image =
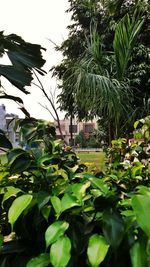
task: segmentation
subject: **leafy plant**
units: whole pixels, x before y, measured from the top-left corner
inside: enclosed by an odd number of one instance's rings
[[[0,166],[0,176],[1,180],[0,191],[0,199],[1,203],[0,216],[1,233],[0,238],[0,265],[5,267],[20,266],[32,267],[36,266],[45,267],[52,266],[56,267],[88,266],[95,267],[102,266],[123,267],[127,266],[136,267],[149,267],[149,241],[150,233],[149,222],[150,218],[149,211],[150,196],[149,179],[150,169],[149,165],[148,134],[143,133],[145,138],[135,139],[133,143],[128,143],[126,139],[121,139],[113,141],[112,147],[109,151],[107,166],[104,173],[88,173],[86,168],[83,164],[79,164],[75,153],[68,147],[64,148],[62,141],[55,139],[55,130],[51,124],[33,119],[26,119],[20,123],[22,136],[27,144],[27,150],[19,148],[11,148],[7,153],[7,162]],[[146,132],[150,130],[148,117],[142,120]],[[135,128],[140,126],[141,121],[135,123]],[[141,131],[140,127],[136,132]]]

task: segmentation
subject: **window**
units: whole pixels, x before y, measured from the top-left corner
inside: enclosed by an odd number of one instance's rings
[[[86,124],[84,125],[84,129],[85,133],[92,133],[94,129],[92,122],[91,124]]]
[[[72,125],[72,133],[77,133],[77,125]],[[71,125],[69,125],[69,132],[71,132]]]
[[[17,134],[16,132],[15,137],[15,142],[19,142],[20,137],[18,132]]]

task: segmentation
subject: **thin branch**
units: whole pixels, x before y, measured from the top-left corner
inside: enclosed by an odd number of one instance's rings
[[[56,116],[56,119],[57,121],[60,134],[65,143],[67,144],[62,132],[61,128],[60,121],[57,110],[55,107],[54,103],[53,102],[46,92],[42,83],[35,71],[33,69],[33,72],[36,78],[39,83],[40,84],[36,86],[39,87],[43,93],[46,98],[49,102]],[[34,84],[36,85],[35,82]]]
[[[40,103],[39,104],[39,105],[48,111],[53,118],[55,122],[56,120],[57,122],[57,120],[53,114],[50,110],[45,104],[45,106]]]
[[[58,45],[52,40],[48,38],[46,39],[48,40],[54,45],[55,45],[56,48],[59,48],[59,45]]]
[[[6,152],[8,151],[2,148],[0,148],[1,151]]]

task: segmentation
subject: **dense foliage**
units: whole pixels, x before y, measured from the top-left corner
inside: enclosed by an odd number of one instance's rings
[[[7,153],[7,163],[0,165],[0,199],[1,203],[0,216],[0,224],[1,228],[0,241],[1,248],[0,253],[0,265],[4,267],[14,267],[52,266],[56,267],[75,266],[89,266],[96,267],[101,266],[124,267],[128,266],[137,267],[149,267],[149,246],[150,228],[149,224],[150,216],[149,208],[150,202],[149,176],[150,172],[149,153],[150,118],[149,117],[135,123],[135,138],[135,142],[128,144],[127,139],[114,140],[106,161],[107,168],[100,173],[87,173],[86,166],[79,164],[78,159],[70,147],[64,147],[61,141],[55,139],[55,131],[53,125],[42,121],[27,119],[20,123],[21,133],[28,145],[28,150],[17,148],[10,148]],[[10,147],[10,144],[2,131],[4,148]]]
[[[90,0],[91,1],[70,0],[70,7],[68,11],[72,13],[72,22],[69,27],[69,34],[68,39],[64,41],[59,49],[63,52],[64,57],[60,65],[54,67],[54,73],[60,80],[60,86],[62,90],[59,100],[61,104],[61,108],[67,111],[70,116],[77,114],[80,119],[95,116],[101,117],[107,122],[107,130],[110,140],[115,136],[125,135],[131,131],[133,122],[141,116],[141,109],[144,116],[149,115],[149,76],[150,72],[149,63],[149,21],[150,17],[149,12],[149,3],[143,0],[133,1],[120,0],[114,1],[104,0],[106,1]]]
[[[150,266],[150,178],[150,164],[149,160],[150,154],[150,117],[135,122],[134,138],[130,140],[123,138],[112,141],[112,146],[107,152],[105,169],[98,173],[93,169],[89,171],[85,165],[80,163],[75,153],[60,140],[55,140],[55,129],[51,123],[30,118],[26,112],[27,118],[19,122],[16,127],[20,127],[20,134],[26,148],[13,148],[4,131],[0,130],[0,147],[7,150],[6,155],[7,159],[6,163],[0,162],[0,267],[51,267],[73,267],[77,266],[104,267],[146,267]],[[121,60],[121,56],[126,66],[134,59],[126,47],[126,43],[132,48],[145,21],[141,18],[135,16],[127,15],[121,12],[130,10],[126,5],[122,8],[124,1],[111,2],[108,9],[107,1],[103,1],[103,7],[95,8],[100,1],[78,1],[70,0],[74,18],[79,23],[71,26],[71,34],[84,33],[83,29],[88,29],[91,24],[91,15],[94,21],[101,21],[100,26],[108,30],[103,38],[114,35],[107,26],[107,19],[101,11],[105,11],[108,16],[109,23],[117,16],[122,18],[117,27],[116,36],[125,27],[123,34],[127,36],[125,46],[115,35],[113,49],[117,57],[116,62],[120,64],[118,80],[112,80],[111,89],[123,83],[119,80],[120,75],[128,74]],[[33,46],[23,41],[20,37],[12,36],[5,38],[2,32],[5,48],[1,51],[8,53],[12,62],[12,66],[5,69],[6,78],[19,89],[26,93],[25,86],[30,84],[32,77],[32,71],[36,68],[40,73],[43,62],[40,51],[41,47]],[[91,36],[90,51],[97,61],[97,50],[101,56],[101,49],[98,26]],[[86,110],[74,106],[75,94],[68,92],[62,96],[66,99],[63,103],[64,107],[69,99],[71,104],[67,111],[73,116],[74,108],[86,117]],[[107,68],[103,69],[105,76],[100,80],[101,84],[110,85],[109,74],[106,78]],[[106,55],[104,63],[108,68],[109,62],[114,76],[114,57],[109,61]],[[95,75],[98,65],[92,69],[91,61],[88,61],[89,70]],[[13,95],[8,97],[3,91],[3,96],[16,100]],[[122,46],[120,50],[116,49],[117,42]],[[75,51],[78,55],[83,51],[78,51],[75,43]],[[31,61],[32,50],[37,48]],[[112,110],[112,105],[109,101],[108,109]],[[18,77],[17,75],[19,68],[22,74]],[[90,39],[83,39],[83,49],[85,42]],[[108,10],[112,15],[110,22]],[[72,50],[64,50],[69,54]],[[8,69],[12,71],[10,78]],[[70,82],[66,88],[70,90]],[[96,46],[91,46],[94,40]],[[112,53],[112,47],[110,42],[110,50]],[[36,55],[40,56],[36,62]],[[22,80],[22,76],[28,79]],[[114,93],[110,99],[114,99]],[[105,88],[110,90],[109,85]],[[146,14],[142,13],[145,19]],[[74,59],[72,55],[72,63]]]

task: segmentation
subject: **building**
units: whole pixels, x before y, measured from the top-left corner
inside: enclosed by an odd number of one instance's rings
[[[17,120],[19,119],[18,116],[18,115],[10,113],[12,114],[10,114],[6,113],[6,109],[4,104],[0,105],[0,129],[1,129],[6,132],[6,134],[9,139],[14,147],[18,146],[20,140],[19,129],[14,130]]]
[[[13,145],[15,147],[19,145],[20,139],[19,129],[14,129],[17,121],[19,119],[17,114],[11,114],[6,113],[6,109],[4,105],[0,105],[0,129],[4,130],[6,133],[9,139]],[[72,122],[72,126],[73,140],[74,143],[75,137],[82,131],[87,139],[95,129],[99,128],[98,127],[96,120],[86,121],[79,122],[77,119],[78,118],[74,118]],[[67,144],[71,144],[71,135],[70,137],[71,130],[70,119],[67,119],[67,118],[63,120],[60,120],[61,130],[65,140]],[[55,122],[54,124],[56,128],[56,134],[57,138],[62,138],[59,131],[58,124]]]
[[[86,138],[88,138],[93,131],[98,128],[98,126],[96,120],[86,121],[79,122],[76,117],[75,119],[74,117],[72,124],[73,141],[75,138],[82,130]],[[70,135],[71,129],[70,120],[68,119],[63,119],[65,120],[60,120],[61,129],[65,140],[69,145],[71,140]],[[56,130],[56,134],[57,138],[61,138],[58,126],[58,125],[55,121]]]
[[[6,118],[6,112],[5,105],[3,104],[1,105],[0,106],[0,129],[5,130],[6,130],[6,121],[5,116]]]

